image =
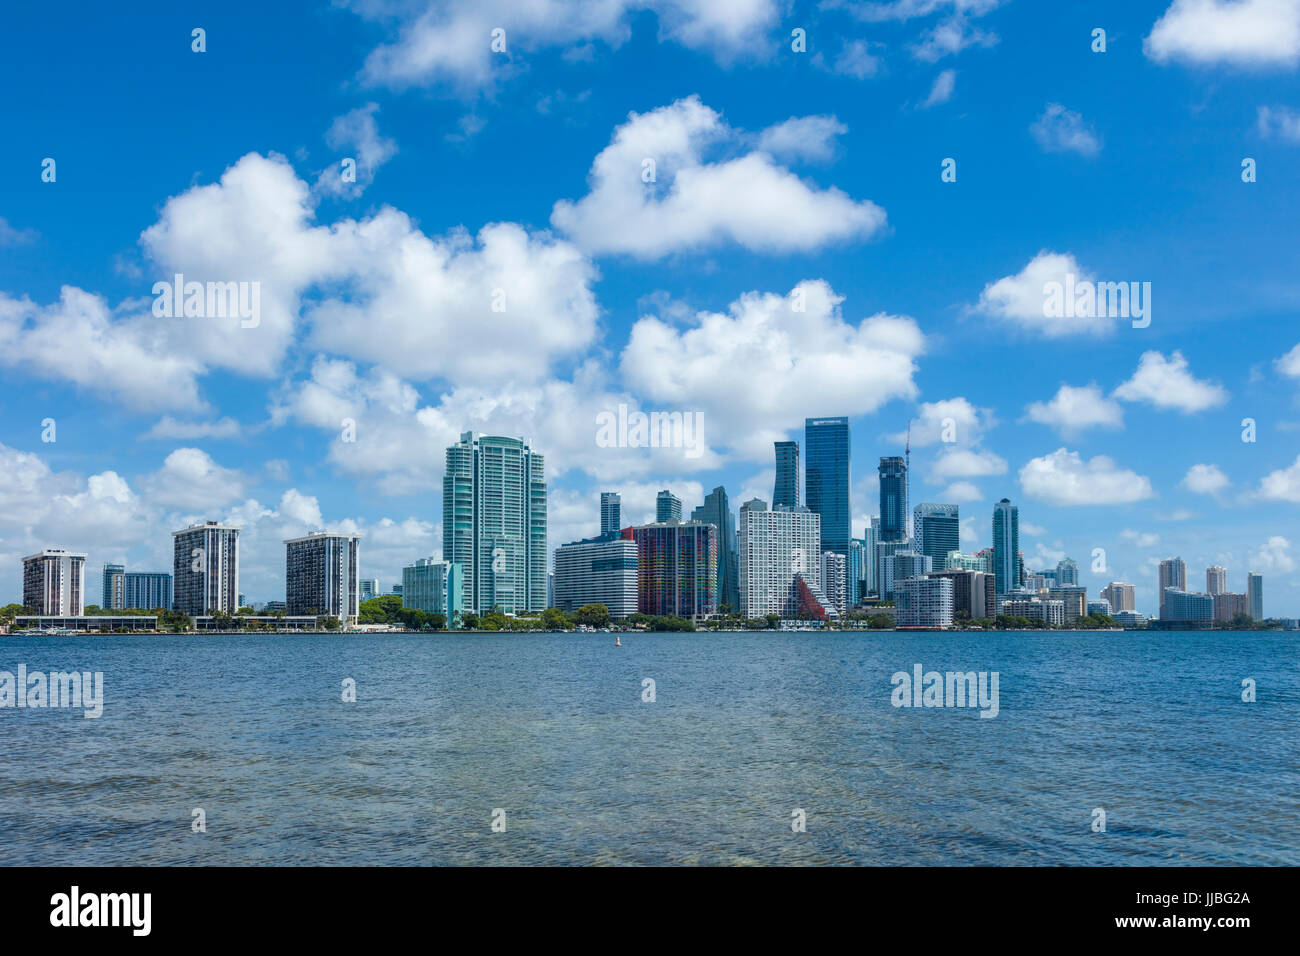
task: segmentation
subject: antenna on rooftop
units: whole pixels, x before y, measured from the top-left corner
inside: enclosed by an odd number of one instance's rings
[[[907,436],[905,450],[905,472],[904,476],[905,500],[904,524],[909,540],[913,537],[915,530],[911,525],[912,519],[910,505],[910,431],[913,420],[909,419],[907,431]]]

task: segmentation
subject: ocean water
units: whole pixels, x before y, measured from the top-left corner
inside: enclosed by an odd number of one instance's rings
[[[358,864],[362,865],[661,864],[1087,865],[1300,864],[1300,635],[1293,633],[1118,633],[980,634],[875,632],[624,635],[621,649],[610,634],[466,636],[383,635],[0,637],[0,669],[102,671],[105,685],[103,717],[86,720],[80,710],[0,709],[0,864]],[[919,663],[927,670],[999,672],[999,714],[990,720],[970,708],[894,708],[890,676]],[[1245,678],[1257,682],[1257,702],[1241,701]],[[344,679],[356,680],[356,702],[341,700]],[[1093,832],[1094,808],[1106,811],[1106,832]],[[204,810],[207,832],[192,832],[194,809]],[[791,831],[794,810],[806,813],[806,832]],[[645,678],[654,680],[655,701],[642,701]],[[491,829],[497,808],[504,810],[505,832]]]

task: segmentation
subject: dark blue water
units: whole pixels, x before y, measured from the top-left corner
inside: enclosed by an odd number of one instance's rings
[[[491,636],[253,636],[0,637],[0,669],[103,671],[105,714],[95,721],[74,710],[0,710],[0,863],[9,864],[1157,864],[1299,864],[1300,692],[1296,633],[1130,634],[630,634],[617,649],[611,635]],[[895,709],[890,676],[917,663],[934,670],[999,671],[1000,714],[983,720],[974,709]],[[1242,679],[1257,681],[1258,702],[1242,703]],[[343,679],[356,679],[358,701],[341,701]],[[790,830],[795,807],[807,812],[807,833]],[[207,833],[191,832],[192,810],[205,810]],[[1106,833],[1092,832],[1093,808],[1106,810]],[[491,831],[493,808],[505,809],[506,832]],[[645,677],[656,681],[656,702],[641,701]]]

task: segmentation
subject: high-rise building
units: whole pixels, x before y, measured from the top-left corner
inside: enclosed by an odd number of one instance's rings
[[[1058,586],[1075,586],[1079,585],[1080,570],[1078,564],[1072,559],[1067,557],[1058,563],[1055,578]]]
[[[381,596],[380,583],[378,579],[361,579],[360,584],[360,601],[364,602]]]
[[[289,615],[333,616],[346,625],[355,625],[359,612],[360,595],[359,574],[359,535],[321,532],[314,532],[305,536],[286,540],[286,602]]]
[[[1060,585],[1049,589],[1049,599],[1062,601],[1064,608],[1064,622],[1067,626],[1076,624],[1080,618],[1086,616],[1087,610],[1086,588],[1078,585]]]
[[[218,612],[233,614],[238,610],[239,577],[238,542],[240,527],[209,521],[174,532],[173,608],[192,617],[212,615]]]
[[[1249,595],[1242,593],[1220,592],[1212,593],[1214,621],[1229,623],[1234,621],[1238,615],[1250,616]]]
[[[920,503],[913,510],[913,532],[914,544],[917,551],[930,557],[934,569],[944,569],[949,552],[960,549],[960,530],[959,507],[955,504]]]
[[[105,564],[103,569],[102,584],[102,595],[101,608],[108,610],[125,609],[124,582],[125,568],[123,564]]]
[[[894,579],[893,556],[898,553],[911,553],[913,549],[910,538],[894,541],[878,541],[875,547],[875,558],[874,562],[875,578],[873,589],[881,600],[892,599],[892,586]]]
[[[859,590],[859,600],[866,598],[869,593],[875,593],[877,585],[877,545],[879,541],[878,517],[869,518],[862,537],[863,549],[863,565],[861,569],[861,582]]]
[[[853,608],[863,599],[863,570],[866,562],[865,553],[865,544],[862,539],[855,538],[850,540],[850,548],[848,562],[848,605]]]
[[[848,572],[846,557],[831,551],[824,551],[820,557],[821,591],[840,617],[844,614],[848,607]]]
[[[1186,590],[1186,565],[1179,557],[1160,561],[1158,573],[1159,617],[1163,620],[1166,616],[1166,590],[1172,588],[1181,592]]]
[[[795,576],[803,576],[812,588],[821,589],[821,555],[820,515],[805,507],[768,510],[766,502],[753,498],[740,508],[739,584],[741,612],[746,617],[760,617],[770,614],[791,617],[799,616],[800,588]]]
[[[977,554],[965,554],[957,550],[949,551],[941,568],[938,562],[936,562],[936,569],[968,570],[986,572],[991,572],[990,564],[992,556],[986,550]]]
[[[84,568],[87,555],[59,549],[47,549],[23,558],[23,606],[30,614],[65,617],[83,615],[85,604]]]
[[[159,572],[126,572],[123,576],[123,608],[128,609],[139,609],[150,610],[160,608],[170,610],[173,605],[173,587],[171,574]]]
[[[851,526],[850,489],[851,485],[850,460],[850,430],[847,416],[830,418],[808,418],[805,422],[805,498],[807,507],[820,516],[821,548],[847,557]]]
[[[995,584],[993,575],[983,571],[952,568],[931,571],[928,577],[943,577],[953,581],[953,617],[964,616],[972,619],[995,618],[997,613],[996,606]]]
[[[738,554],[735,546],[736,538],[735,519],[730,509],[728,496],[723,486],[717,486],[704,500],[704,504],[692,511],[691,520],[715,525],[718,530],[718,568],[717,572],[719,609],[722,605],[728,605],[734,613],[739,611]]]
[[[878,469],[880,492],[880,541],[885,542],[902,540],[908,537],[906,522],[907,484],[908,477],[905,458],[899,456],[880,458]]]
[[[881,595],[882,599],[897,599],[898,584],[906,579],[923,577],[934,569],[929,557],[910,550],[901,550],[894,553],[885,563],[885,574],[883,578]]]
[[[1134,585],[1118,582],[1112,582],[1101,591],[1102,598],[1108,601],[1114,613],[1125,611],[1135,611],[1135,589]]]
[[[993,515],[992,534],[994,556],[993,569],[996,579],[996,587],[998,595],[1004,595],[1020,587],[1023,581],[1023,574],[1019,546],[1018,507],[1012,505],[1009,499],[1003,498],[995,507]]]
[[[775,476],[773,508],[784,506],[794,508],[799,506],[799,447],[796,441],[779,441],[774,443],[775,449]]]
[[[464,610],[483,614],[495,607],[506,613],[544,610],[547,599],[547,490],[543,455],[533,451],[525,439],[483,435],[465,431],[458,442],[447,449],[443,499],[443,559],[462,565],[465,587]]]
[[[609,535],[603,535],[597,538],[582,540],[563,545],[556,550],[554,558],[554,607],[573,613],[586,604],[599,603],[608,607],[612,619],[621,620],[638,611],[638,545],[635,540]]]
[[[455,626],[463,613],[464,585],[462,568],[459,564],[430,558],[418,559],[402,570],[402,607],[411,609],[443,614],[448,627]]]
[[[672,615],[695,620],[717,612],[718,529],[714,525],[697,522],[668,521],[633,527],[627,531],[637,545],[638,609],[641,613],[659,616]]]
[[[602,535],[616,533],[621,530],[621,497],[619,493],[613,492],[602,492],[600,498],[600,529]]]
[[[1206,568],[1207,593],[1214,595],[1226,592],[1226,569],[1217,565]]]
[[[952,626],[954,615],[954,583],[950,578],[929,576],[903,579],[896,582],[895,587],[897,609],[897,622],[900,627],[918,627],[943,628]]]
[[[682,521],[683,511],[682,501],[674,495],[666,488],[658,493],[656,501],[656,523]]]
[[[1210,622],[1215,618],[1214,599],[1210,594],[1189,592],[1170,586],[1162,592],[1162,606],[1161,619],[1169,621],[1196,622]]]
[[[1263,590],[1262,575],[1249,571],[1247,581],[1247,591],[1249,606],[1249,614],[1254,621],[1264,621],[1263,602]]]

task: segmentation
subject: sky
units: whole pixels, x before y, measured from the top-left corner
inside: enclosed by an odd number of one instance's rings
[[[647,520],[665,486],[692,508],[720,484],[733,503],[773,496],[773,440],[802,439],[805,416],[851,417],[854,533],[878,512],[877,459],[901,452],[911,422],[912,500],[960,504],[964,551],[990,546],[992,506],[1005,496],[1019,505],[1022,549],[1031,570],[1074,557],[1092,597],[1111,580],[1135,583],[1139,611],[1155,611],[1157,562],[1182,556],[1195,590],[1211,563],[1227,567],[1229,590],[1244,591],[1247,570],[1263,573],[1266,615],[1300,617],[1300,0],[1031,3],[1026,0],[895,0],[885,3],[671,0],[358,2],[83,6],[53,20],[39,6],[12,9],[0,45],[6,148],[0,152],[0,604],[20,598],[21,557],[49,546],[86,552],[91,602],[105,562],[170,571],[172,531],[205,519],[241,524],[241,588],[250,602],[283,599],[284,539],[321,528],[362,533],[362,573],[388,589],[408,562],[440,553],[444,450],[465,431],[526,437],[546,457],[551,547],[599,532],[599,492],[621,491],[625,523]],[[1147,288],[1145,318],[1045,314],[1046,287],[1067,277]],[[702,444],[651,448],[601,438],[597,422],[620,409],[682,413],[701,423]],[[156,286],[180,273],[186,282],[245,284],[247,317],[169,310]]]

